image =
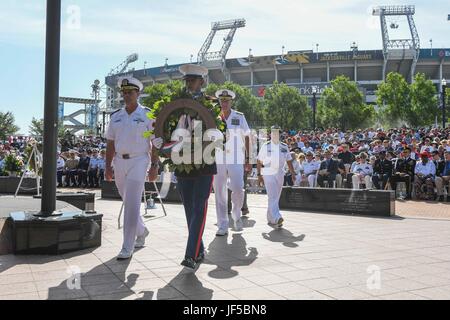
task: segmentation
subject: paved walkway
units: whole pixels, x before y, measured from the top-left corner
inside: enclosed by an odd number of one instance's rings
[[[245,230],[241,233],[231,232],[228,238],[215,238],[215,202],[210,200],[210,209],[204,238],[208,253],[206,262],[195,273],[183,269],[179,264],[183,256],[186,242],[186,230],[184,214],[181,205],[168,205],[169,216],[163,219],[161,210],[151,211],[158,216],[146,222],[152,233],[148,240],[148,246],[138,251],[128,263],[114,260],[121,246],[122,234],[117,228],[117,217],[121,202],[97,200],[96,209],[104,214],[103,244],[100,248],[56,257],[24,256],[0,256],[0,299],[198,299],[205,300],[214,299],[233,300],[296,299],[450,299],[450,219],[450,205],[444,204],[425,205],[412,202],[409,208],[401,204],[397,208],[402,218],[385,219],[284,211],[285,229],[275,231],[265,223],[267,197],[254,195],[249,198],[251,214],[245,221]],[[81,274],[80,281],[72,281],[71,270]]]

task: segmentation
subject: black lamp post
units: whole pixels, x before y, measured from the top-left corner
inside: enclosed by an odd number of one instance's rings
[[[447,128],[446,127],[446,95],[447,81],[448,80],[444,79],[442,81],[442,107],[443,125],[443,129]]]
[[[45,94],[44,127],[43,167],[41,214],[39,215],[46,216],[51,216],[56,211],[56,164],[58,117],[59,91],[60,55],[61,12],[61,0],[47,0],[46,42],[45,71]]]
[[[315,132],[316,128],[316,119],[317,101],[317,88],[318,87],[314,86],[312,88],[313,99],[312,103],[313,115],[313,129]]]

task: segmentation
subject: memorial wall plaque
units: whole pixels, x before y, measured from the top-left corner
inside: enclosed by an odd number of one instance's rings
[[[389,217],[395,215],[395,195],[393,191],[352,190],[348,189],[324,189],[298,188],[284,187],[282,193],[280,200],[280,209],[290,209],[304,211],[317,211],[327,213],[338,213],[354,215],[360,215]]]

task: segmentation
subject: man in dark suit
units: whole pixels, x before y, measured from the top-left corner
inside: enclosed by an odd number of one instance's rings
[[[327,181],[328,183],[329,188],[333,188],[336,180],[336,177],[339,171],[339,162],[333,159],[332,158],[332,154],[329,150],[325,150],[325,159],[321,164],[319,171],[318,178],[318,184],[321,188],[325,188],[324,182]]]
[[[374,174],[372,179],[375,187],[379,190],[385,190],[387,184],[392,175],[393,171],[393,166],[392,162],[386,159],[386,153],[387,152],[383,151],[379,153],[379,159],[376,160],[374,166]],[[382,186],[380,186],[380,181],[382,182]]]
[[[393,190],[396,191],[398,182],[405,182],[407,190],[407,196],[406,200],[412,200],[412,182],[415,175],[415,171],[416,161],[411,158],[411,148],[405,148],[402,153],[403,158],[398,159],[394,169],[394,173],[390,180],[391,185]]]
[[[87,180],[88,176],[88,172],[90,161],[90,157],[88,156],[88,152],[85,150],[81,150],[81,155],[78,166],[78,187],[82,187],[84,188],[88,186],[88,182]]]
[[[435,164],[436,168],[436,180],[435,180],[437,192],[438,199],[439,203],[444,201],[444,183],[445,181],[443,177],[444,177],[444,172],[446,168],[446,161],[442,160],[438,151],[434,151],[432,154],[433,156],[433,163]],[[450,198],[449,196],[447,200]]]

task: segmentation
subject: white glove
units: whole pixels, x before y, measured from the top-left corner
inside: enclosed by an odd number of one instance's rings
[[[156,138],[152,140],[152,143],[155,148],[159,150],[163,146],[164,140],[161,138]]]

